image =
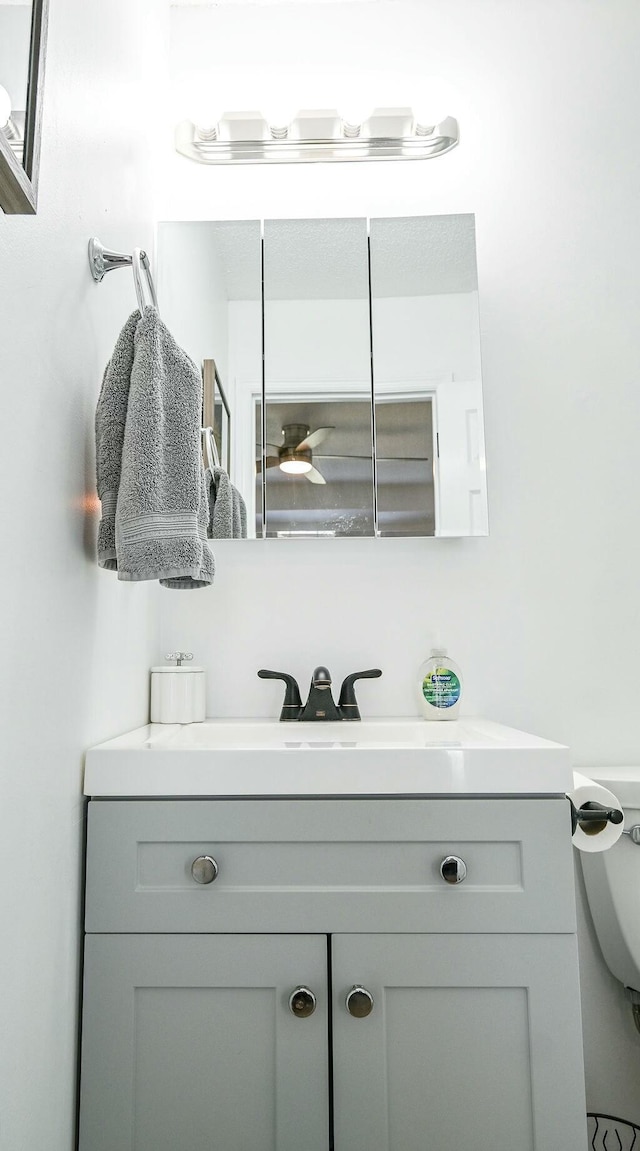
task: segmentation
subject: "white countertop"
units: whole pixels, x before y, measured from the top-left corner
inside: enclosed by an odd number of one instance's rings
[[[358,722],[281,723],[276,720],[212,720],[188,725],[150,724],[89,749],[86,759],[84,794],[96,797],[346,796],[457,795],[561,795],[573,786],[569,748],[483,719],[470,717],[451,721],[432,722],[414,718],[377,719]]]

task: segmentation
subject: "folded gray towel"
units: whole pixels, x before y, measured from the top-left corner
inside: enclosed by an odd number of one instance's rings
[[[193,588],[210,585],[214,575],[214,560],[206,542],[208,505],[200,446],[202,383],[200,372],[174,339],[153,307],[146,307],[136,329],[122,455],[122,464],[116,511],[115,536],[119,579],[133,581],[160,579],[161,585],[172,588]]]
[[[247,519],[245,502],[241,494],[231,482],[227,473],[222,467],[214,466],[212,470],[206,469],[206,487],[209,503],[209,511],[208,534],[210,538],[246,538],[247,530]]]
[[[117,570],[115,538],[115,519],[117,496],[120,483],[123,444],[129,394],[130,379],[134,356],[134,334],[140,318],[140,311],[135,311],[127,320],[119,336],[110,360],[105,370],[95,416],[97,492],[102,504],[102,517],[99,525],[97,549],[99,566],[109,570]]]

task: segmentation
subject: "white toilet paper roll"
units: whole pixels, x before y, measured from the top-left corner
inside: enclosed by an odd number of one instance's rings
[[[574,771],[573,776],[574,786],[569,796],[577,810],[586,802],[595,802],[609,808],[615,808],[622,811],[621,803],[614,794],[604,787],[592,780]],[[623,821],[618,824],[606,823],[603,829],[589,835],[578,825],[572,837],[573,845],[581,851],[592,853],[606,850],[615,844],[622,834],[624,825]]]

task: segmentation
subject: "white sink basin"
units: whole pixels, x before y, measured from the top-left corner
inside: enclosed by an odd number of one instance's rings
[[[395,718],[354,722],[280,723],[276,720],[212,720],[190,725],[148,725],[88,750],[84,793],[95,796],[201,796],[500,794],[560,794],[571,788],[572,778],[568,748],[483,719],[471,718],[445,722]]]

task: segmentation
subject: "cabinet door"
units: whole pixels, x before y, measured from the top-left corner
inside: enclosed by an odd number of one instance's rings
[[[573,936],[338,935],[333,937],[333,998],[335,1151],[568,1151],[583,1151],[587,1145],[576,943]],[[345,997],[354,984],[361,984],[373,995],[374,1007],[368,1017],[352,1017],[345,1007]]]
[[[328,1151],[327,946],[324,936],[94,936],[86,940],[81,1096],[80,1151],[252,1151]],[[299,985],[307,985],[317,997],[316,1011],[308,1017],[295,1017],[288,1005],[291,992]]]

